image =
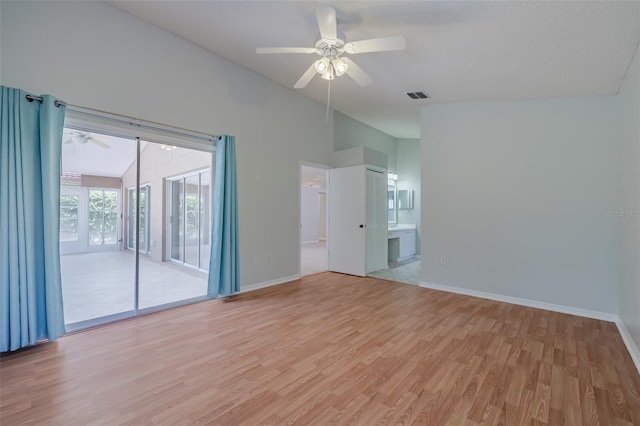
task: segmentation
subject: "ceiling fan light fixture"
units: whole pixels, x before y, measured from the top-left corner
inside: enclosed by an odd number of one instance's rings
[[[347,60],[344,58],[338,58],[334,60],[333,59],[332,64],[335,70],[336,76],[340,76],[344,74],[347,71],[348,67]]]
[[[333,73],[331,69],[321,75],[321,79],[322,78],[326,80],[332,80],[335,78],[335,74]]]
[[[336,76],[335,68],[333,64],[333,61],[329,61],[329,64],[326,72],[321,75],[321,79],[322,78],[326,80],[333,80]]]
[[[324,75],[328,70],[329,72],[330,63],[329,59],[325,57],[316,61],[314,66],[316,70],[319,74]]]

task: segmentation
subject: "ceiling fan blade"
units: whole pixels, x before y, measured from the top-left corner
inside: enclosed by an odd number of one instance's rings
[[[256,51],[257,54],[263,54],[286,53],[303,53],[307,54],[312,53],[317,53],[317,50],[315,48],[293,47],[265,47],[263,48],[257,48]]]
[[[73,142],[72,138],[68,138],[64,143],[65,144],[69,144],[73,143]]]
[[[348,67],[346,73],[355,81],[361,86],[366,86],[372,83],[373,79],[363,70],[356,63],[349,59],[343,58],[348,61],[347,63]]]
[[[293,88],[297,88],[297,89],[306,87],[311,80],[317,73],[313,62],[312,64],[296,83]]]
[[[87,139],[92,142],[98,146],[102,148],[107,149],[111,147],[107,144],[97,139],[91,137]]]
[[[355,54],[373,52],[383,51],[402,50],[406,48],[406,41],[404,36],[389,36],[391,37],[386,37],[363,40],[346,43],[344,47],[345,52],[351,54]]]
[[[336,12],[334,8],[326,6],[316,8],[316,16],[318,23],[321,36],[323,39],[336,40],[337,38],[337,33]]]

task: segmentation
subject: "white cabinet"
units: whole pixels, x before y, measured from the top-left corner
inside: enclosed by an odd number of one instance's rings
[[[399,246],[399,258],[401,259],[416,255],[416,245],[415,230],[406,230],[404,231],[396,231],[400,233]]]
[[[416,254],[416,233],[415,229],[391,230],[391,228],[388,232],[389,248],[389,260],[397,262],[404,260]]]
[[[329,269],[333,271],[362,276],[374,271],[387,268],[387,187],[386,170],[380,170],[370,166],[361,165],[332,169],[329,173]]]

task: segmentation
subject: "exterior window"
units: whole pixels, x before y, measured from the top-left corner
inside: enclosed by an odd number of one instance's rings
[[[79,237],[79,221],[78,217],[79,197],[76,195],[60,195],[60,242],[68,242],[77,241]]]
[[[118,220],[118,191],[112,190],[89,190],[89,204],[88,215],[89,221],[88,225],[89,229],[89,245],[103,245],[116,244],[118,240],[117,228]]]

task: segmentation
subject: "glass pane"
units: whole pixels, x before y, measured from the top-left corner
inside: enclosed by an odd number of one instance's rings
[[[135,258],[131,252],[117,242],[123,237],[121,229],[128,231],[129,227],[122,224],[122,219],[128,220],[127,211],[122,211],[122,207],[129,209],[130,193],[122,194],[120,188],[135,187],[136,145],[134,140],[118,138],[96,133],[87,133],[65,128],[62,147],[62,171],[64,176],[75,176],[74,185],[61,187],[61,257],[60,255],[65,324],[72,324],[84,321],[101,322],[100,318],[116,314],[133,313],[134,305],[134,278]],[[105,161],[105,154],[109,154],[109,161]],[[132,175],[135,181],[131,185]]]
[[[183,229],[183,187],[183,179],[179,179],[171,182],[171,200],[170,227],[171,237],[170,241],[171,245],[171,258],[175,260],[182,261]]]
[[[63,242],[78,241],[78,196],[74,195],[61,195],[60,200],[60,241]]]
[[[117,230],[118,228],[118,191],[104,191],[104,197],[103,235],[103,244],[117,244],[118,240]]]
[[[200,208],[199,185],[199,175],[193,175],[185,178],[185,246],[184,250],[185,258],[185,263],[193,266],[198,267],[199,257],[199,228]]]
[[[104,191],[91,190],[89,193],[89,245],[103,245],[103,223],[104,201]]]
[[[210,173],[209,171],[201,173],[200,222],[200,269],[209,270],[210,250],[211,226],[211,214],[210,181]]]
[[[150,198],[148,228],[147,238],[150,244],[149,255],[140,255],[139,288],[139,307],[142,309],[206,295],[208,277],[206,273],[198,270],[200,255],[200,219],[201,213],[200,190],[200,172],[209,169],[212,161],[211,153],[181,148],[168,147],[153,143],[144,142],[146,147],[141,150],[140,165],[140,179],[152,188],[164,188],[164,192],[155,190]]]
[[[135,233],[136,225],[135,221],[136,201],[136,192],[135,188],[133,188],[128,190],[128,213],[127,218],[128,228],[127,232],[128,238],[128,248],[135,249]]]
[[[147,211],[148,207],[147,202],[147,188],[140,188],[140,199],[139,206],[140,210],[139,231],[139,237],[140,241],[139,246],[139,250],[143,252],[147,252],[148,250],[146,245],[147,221]]]

